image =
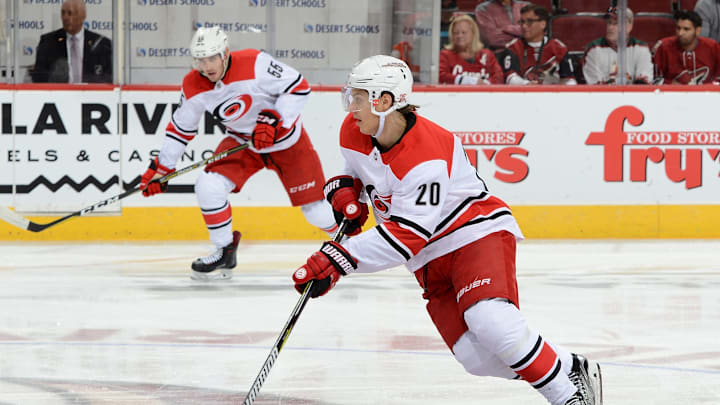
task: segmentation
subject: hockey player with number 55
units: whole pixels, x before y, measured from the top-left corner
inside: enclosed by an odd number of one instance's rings
[[[212,242],[218,248],[212,255],[199,258],[192,263],[191,277],[198,280],[229,279],[236,264],[236,251],[241,233],[232,230],[232,212],[228,197],[230,192],[239,192],[250,177],[264,167],[275,171],[284,185],[293,206],[300,206],[307,222],[329,233],[337,228],[330,206],[325,202],[322,187],[324,177],[319,159],[302,124],[301,111],[310,93],[310,86],[300,73],[293,68],[272,58],[269,54],[253,49],[229,52],[227,35],[218,27],[198,28],[191,41],[190,47],[194,68],[183,80],[180,104],[166,128],[166,135],[158,157],[153,160],[141,179],[140,187],[145,197],[166,191],[167,183],[152,181],[173,172],[188,143],[197,135],[199,122],[206,111],[224,126],[226,136],[216,148],[216,153],[249,143],[247,148],[208,165],[195,183],[195,193]]]
[[[549,342],[529,326],[520,311],[515,271],[516,240],[522,240],[522,234],[506,203],[491,194],[468,160],[459,139],[450,132],[416,113],[412,103],[412,74],[404,61],[380,54],[363,60],[352,69],[343,93],[344,108],[349,112],[340,129],[340,148],[346,162],[345,174],[329,180],[325,187],[326,197],[338,214],[352,221],[347,233],[356,235],[342,243],[326,242],[293,276],[296,289],[301,293],[309,281],[315,280],[310,293],[313,298],[326,294],[343,275],[374,272],[404,264],[424,290],[428,313],[443,339],[459,362],[473,375],[525,380],[553,405],[602,405],[602,389],[600,369],[596,363]],[[359,228],[367,217],[366,197],[372,206],[378,225],[362,233]]]

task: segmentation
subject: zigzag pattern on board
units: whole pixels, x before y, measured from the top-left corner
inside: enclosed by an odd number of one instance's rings
[[[93,186],[102,192],[106,191],[119,183],[119,177],[115,175],[105,182],[102,182],[93,176],[88,176],[79,183],[67,175],[64,176],[55,182],[50,181],[46,177],[41,175],[33,180],[32,182],[26,185],[16,185],[16,194],[28,194],[38,187],[44,186],[52,192],[56,192],[64,186],[70,187],[79,193],[88,187]],[[181,184],[172,185],[171,183],[168,188],[168,193],[191,193],[195,190],[193,185]],[[129,182],[123,182],[123,191],[131,189],[137,186],[140,181],[140,175]],[[0,194],[11,194],[13,185],[0,184]]]

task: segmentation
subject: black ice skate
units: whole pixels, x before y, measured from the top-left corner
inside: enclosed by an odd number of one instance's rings
[[[236,267],[237,259],[237,249],[241,236],[240,232],[234,230],[233,235],[233,241],[228,245],[220,249],[208,256],[196,259],[192,264],[192,270],[191,279],[204,281],[217,280],[228,280],[232,278],[232,269]]]
[[[571,371],[568,376],[571,382],[578,388],[578,392],[571,397],[564,405],[602,405],[603,401],[602,396],[602,380],[600,368],[598,364],[588,360],[584,357],[576,354],[572,354],[573,362]]]

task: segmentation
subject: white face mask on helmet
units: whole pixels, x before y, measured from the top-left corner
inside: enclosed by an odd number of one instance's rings
[[[367,91],[372,113],[381,117],[385,116],[396,110],[407,106],[412,92],[413,76],[407,64],[401,60],[390,56],[382,55],[377,55],[366,58],[355,65],[349,75],[346,86],[343,90],[343,108],[350,113],[350,105],[354,101],[350,95],[350,89],[362,89]],[[393,104],[387,111],[379,112],[375,109],[383,92],[390,92],[393,97]]]
[[[193,61],[193,68],[198,70],[200,59],[211,57],[219,54],[221,58],[225,59],[229,50],[228,43],[228,36],[217,26],[206,28],[198,28],[191,40],[190,46],[190,50]],[[227,61],[224,61],[224,68],[227,68]]]

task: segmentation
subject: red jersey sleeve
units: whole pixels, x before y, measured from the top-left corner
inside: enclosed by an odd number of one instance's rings
[[[485,49],[482,51],[486,53],[487,63],[486,65],[489,76],[489,80],[491,84],[504,84],[504,78],[503,71],[499,64],[497,59],[492,51]]]
[[[439,58],[439,83],[444,84],[454,84],[455,76],[456,75],[452,74],[453,62],[449,50],[441,50]]]

